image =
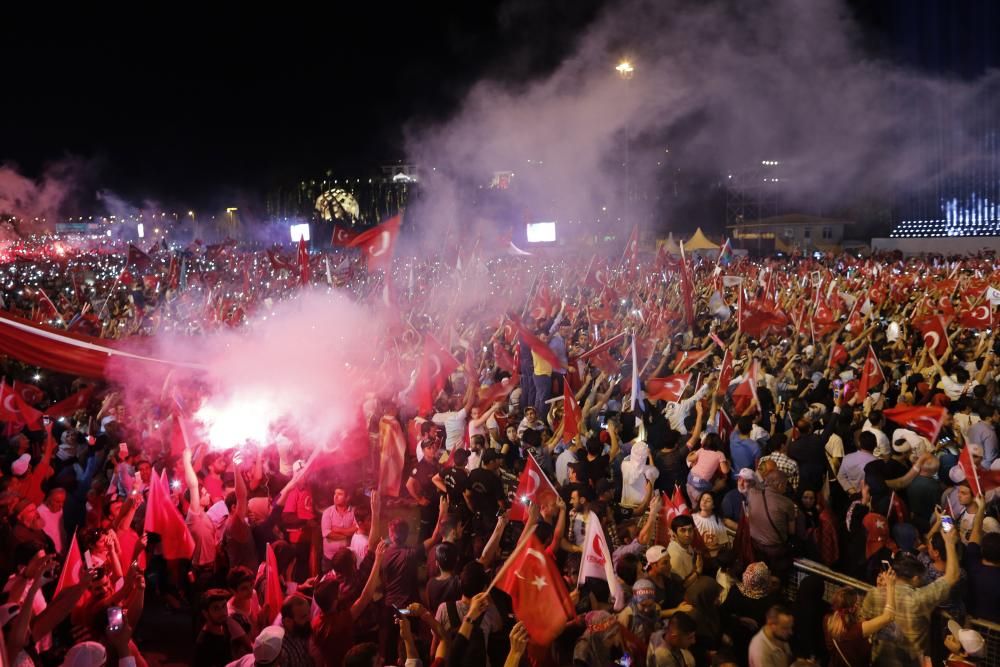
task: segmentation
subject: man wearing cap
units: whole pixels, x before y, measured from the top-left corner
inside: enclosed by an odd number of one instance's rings
[[[661,610],[661,616],[667,618],[680,611],[691,612],[694,608],[684,601],[684,581],[671,570],[670,557],[666,548],[660,545],[655,545],[647,549],[645,554],[647,575],[655,590],[655,600]]]
[[[56,442],[51,436],[51,425],[47,425],[48,433],[42,457],[37,465],[33,469],[30,464],[31,458],[29,454],[23,454],[11,464],[12,479],[9,488],[21,497],[30,501],[36,505],[41,504],[46,498],[41,486],[54,472],[50,462],[56,446]]]
[[[47,553],[55,553],[55,547],[51,538],[44,532],[45,524],[37,509],[35,504],[26,499],[22,499],[14,506],[13,515],[15,520],[10,547],[15,548],[22,544],[32,544],[39,550],[43,550]]]
[[[950,653],[946,663],[946,667],[975,667],[979,663],[969,658],[982,658],[985,645],[985,640],[979,632],[971,629],[964,629],[954,620],[949,620],[947,625],[949,633],[944,639],[945,647]]]
[[[283,640],[285,635],[285,629],[280,626],[266,626],[254,640],[252,653],[246,655],[230,663],[225,667],[254,667],[275,664],[281,652]]]

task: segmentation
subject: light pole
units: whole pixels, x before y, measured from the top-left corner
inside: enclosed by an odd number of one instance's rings
[[[629,153],[630,135],[628,120],[626,116],[625,124],[624,171],[624,185],[623,208],[622,219],[623,225],[627,230],[628,224],[629,213],[630,183],[630,157]],[[627,81],[631,80],[635,72],[635,68],[631,62],[627,59],[622,61],[614,68],[623,81]]]

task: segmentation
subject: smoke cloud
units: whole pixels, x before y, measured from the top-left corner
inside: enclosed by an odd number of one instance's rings
[[[749,3],[630,0],[611,6],[580,35],[574,48],[552,74],[527,82],[496,78],[476,83],[452,118],[441,124],[408,129],[409,158],[423,167],[429,193],[418,206],[428,220],[463,220],[469,208],[456,193],[489,183],[493,171],[512,170],[526,218],[596,221],[612,228],[623,213],[622,187],[627,140],[629,177],[637,199],[629,204],[629,221],[651,218],[656,196],[665,192],[668,175],[677,171],[717,173],[719,179],[766,161],[778,161],[783,190],[791,199],[831,205],[860,192],[910,191],[941,175],[969,167],[982,157],[982,127],[973,122],[997,92],[1000,78],[991,72],[974,81],[951,80],[910,71],[873,57],[862,50],[859,30],[842,0]],[[630,57],[636,69],[633,78],[623,81],[613,68],[621,57]],[[949,122],[950,134],[941,136],[945,118],[969,119],[969,123]],[[685,220],[676,224],[685,228],[704,222]]]
[[[22,174],[13,164],[0,164],[0,219],[15,218],[17,230],[21,233],[39,233],[52,231],[65,206],[78,192],[86,165],[78,159],[67,159],[49,165],[39,179],[32,179]]]
[[[396,364],[385,365],[382,320],[372,309],[338,293],[311,291],[262,309],[246,329],[215,332],[195,339],[182,336],[162,335],[151,341],[159,358],[195,360],[205,366],[202,372],[177,369],[174,376],[175,386],[183,387],[195,379],[203,388],[204,402],[185,408],[196,411],[195,420],[201,423],[200,433],[214,450],[230,448],[252,441],[262,444],[273,442],[274,433],[284,426],[291,426],[307,446],[337,446],[344,432],[358,423],[360,402],[366,394],[378,394],[396,382]],[[124,367],[115,379],[132,401],[160,393],[163,376],[141,376]]]

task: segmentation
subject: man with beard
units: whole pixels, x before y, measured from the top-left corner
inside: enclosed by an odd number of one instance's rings
[[[281,609],[282,623],[285,634],[278,663],[284,667],[315,667],[315,663],[310,653],[310,638],[312,633],[311,616],[311,604],[309,599],[300,593],[294,593],[286,597]]]
[[[229,591],[224,589],[209,589],[201,596],[201,612],[205,622],[196,640],[195,649],[195,667],[222,667],[246,652],[241,646],[246,641],[245,632],[236,620],[228,614],[227,602],[231,595]]]

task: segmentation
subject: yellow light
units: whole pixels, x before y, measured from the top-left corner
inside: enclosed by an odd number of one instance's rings
[[[627,60],[624,60],[616,66],[616,70],[622,78],[626,79],[630,79],[633,75],[635,70],[634,66]]]

